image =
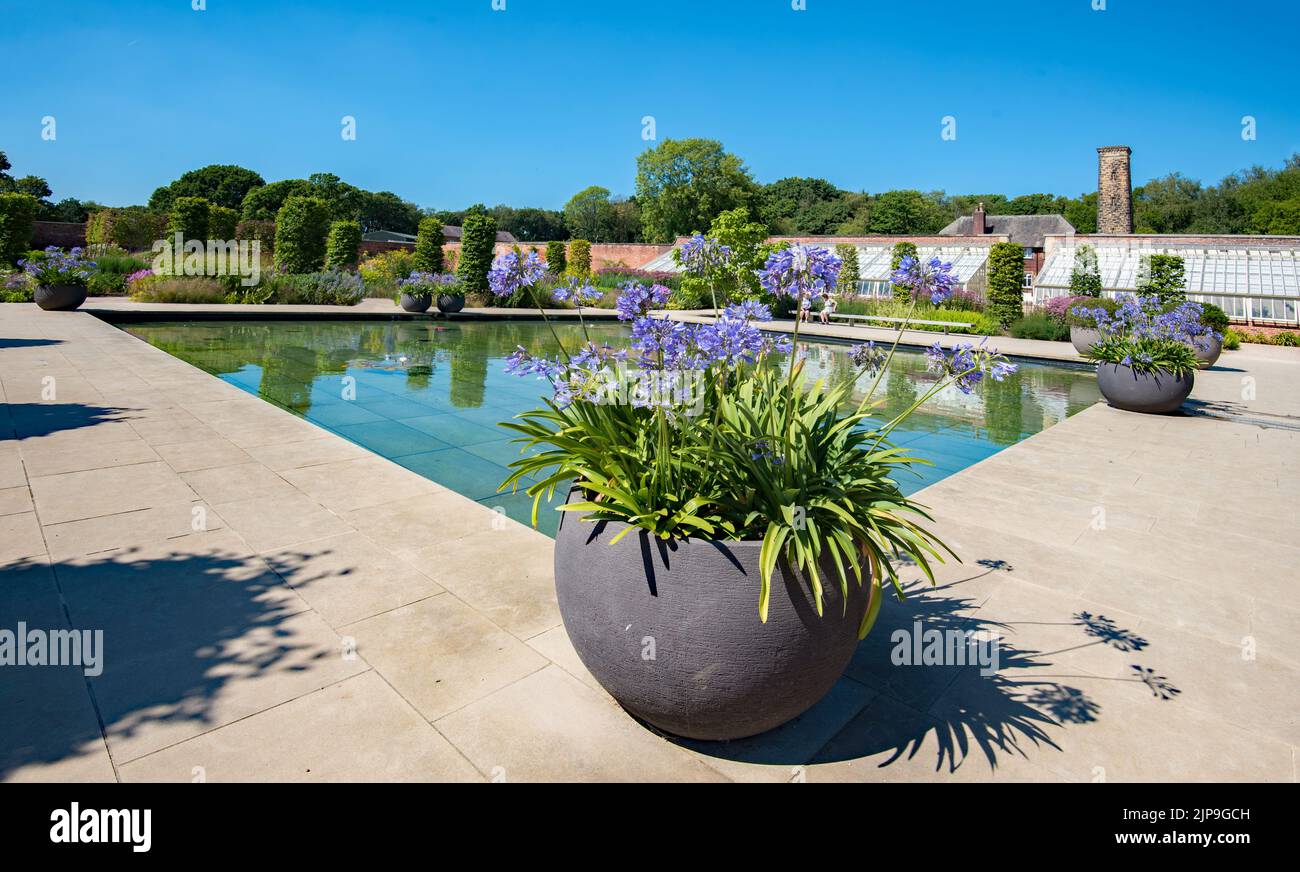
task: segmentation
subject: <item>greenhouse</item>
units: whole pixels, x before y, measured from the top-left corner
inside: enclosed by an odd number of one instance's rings
[[[1249,244],[1234,246],[1153,245],[1149,243],[1092,243],[1103,288],[1108,293],[1134,292],[1138,287],[1144,256],[1166,254],[1182,257],[1185,267],[1185,284],[1189,299],[1217,304],[1234,320],[1297,324],[1300,299],[1300,250],[1295,245],[1267,244],[1268,240],[1256,238]],[[1051,251],[1035,283],[1035,302],[1042,303],[1051,298],[1068,294],[1078,245],[1063,245]]]

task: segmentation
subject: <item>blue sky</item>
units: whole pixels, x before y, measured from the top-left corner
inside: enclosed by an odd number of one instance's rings
[[[1250,164],[1276,166],[1300,148],[1300,53],[1284,43],[1300,30],[1300,5],[1291,0],[1109,0],[1096,12],[1092,0],[929,1],[809,0],[800,12],[787,0],[506,0],[505,11],[493,11],[492,0],[259,0],[207,0],[207,10],[193,11],[190,0],[0,1],[0,144],[19,175],[44,175],[56,193],[115,205],[145,201],[155,187],[206,163],[240,163],[271,181],[327,170],[369,190],[390,190],[425,207],[456,208],[475,202],[557,207],[590,183],[632,194],[644,116],[655,116],[658,138],[699,136],[719,139],[765,183],[790,175],[825,177],[846,189],[874,191],[906,187],[962,193],[1078,193],[1095,189],[1095,147],[1131,144],[1137,183],[1176,169],[1209,183]],[[357,118],[356,142],[338,135],[345,114]],[[1258,139],[1241,139],[1244,115],[1257,118]],[[957,120],[956,141],[940,138],[944,115]],[[41,140],[42,117],[56,118],[56,140]]]

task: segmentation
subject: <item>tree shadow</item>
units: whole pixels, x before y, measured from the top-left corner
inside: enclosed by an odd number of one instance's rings
[[[247,551],[233,534],[218,530],[161,544],[48,563],[43,557],[0,566],[0,613],[11,632],[21,620],[29,630],[102,631],[101,673],[87,675],[84,665],[0,666],[0,694],[6,716],[0,719],[0,781],[23,767],[60,763],[72,777],[102,757],[105,735],[117,765],[359,672],[340,648],[338,639],[287,583],[307,573],[305,554],[279,554],[276,571]],[[319,667],[331,657],[341,665]]]
[[[62,344],[62,340],[35,338],[12,338],[0,337],[0,350],[5,349],[43,347]]]
[[[873,631],[859,646],[843,680],[818,706],[786,725],[755,738],[719,743],[679,741],[705,755],[751,763],[795,766],[867,759],[882,771],[902,761],[920,761],[940,775],[954,775],[973,758],[985,762],[991,775],[1011,756],[1030,760],[1035,753],[1064,751],[1059,742],[1067,728],[1099,722],[1103,707],[1080,686],[1097,681],[1143,682],[1157,699],[1172,700],[1179,692],[1167,678],[1136,664],[1130,677],[1059,673],[1051,668],[1060,654],[1091,646],[1105,646],[1121,653],[1144,652],[1149,642],[1103,615],[1079,612],[1054,622],[1002,622],[984,613],[977,598],[963,595],[964,586],[999,571],[1014,571],[1006,560],[979,560],[982,571],[936,586],[918,582],[908,585],[906,601],[886,600]],[[1044,652],[1012,642],[1007,635],[1030,623],[1078,630],[1079,644]],[[995,668],[958,642],[927,661],[927,638],[953,640],[997,640]]]
[[[101,424],[128,420],[131,409],[90,405],[78,403],[51,403],[9,403],[4,405],[14,430],[15,438],[21,439],[41,437],[64,431],[88,428]]]

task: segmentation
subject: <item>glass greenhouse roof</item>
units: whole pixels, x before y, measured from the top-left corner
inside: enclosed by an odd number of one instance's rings
[[[1143,254],[1169,254],[1183,257],[1186,271],[1186,289],[1190,294],[1256,296],[1300,298],[1300,249],[1153,247],[1094,245],[1103,289],[1117,291],[1135,290]],[[1063,246],[1053,251],[1038,274],[1036,286],[1046,288],[1068,288],[1074,265],[1076,246]]]
[[[989,246],[920,246],[917,255],[924,259],[937,257],[944,262],[952,264],[953,272],[959,283],[964,284],[977,274],[987,261],[990,250]],[[857,248],[861,281],[887,281],[890,275],[893,251],[893,245],[870,245],[858,244]],[[669,251],[645,264],[641,269],[646,271],[669,272],[679,272],[680,268],[673,258],[673,251]],[[835,244],[814,246],[834,251]]]

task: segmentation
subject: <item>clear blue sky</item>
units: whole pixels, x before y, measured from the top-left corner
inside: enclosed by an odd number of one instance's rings
[[[1207,182],[1254,163],[1276,166],[1300,147],[1300,52],[1295,51],[1300,5],[1293,0],[1106,0],[1106,11],[1093,11],[1092,0],[925,1],[806,0],[806,11],[793,11],[789,0],[509,0],[501,13],[487,0],[207,0],[207,11],[192,11],[189,0],[0,0],[0,144],[19,175],[44,175],[56,194],[114,204],[144,202],[155,187],[206,163],[236,163],[256,170],[269,181],[327,171],[372,191],[387,189],[428,208],[458,208],[476,201],[554,207],[590,183],[632,194],[643,115],[655,116],[658,137],[717,137],[765,183],[791,175],[824,177],[847,189],[872,191],[908,187],[957,193],[1078,193],[1095,189],[1095,146],[1131,144],[1137,183],[1176,169]],[[357,118],[357,141],[340,139],[340,118]],[[1257,118],[1258,140],[1242,141],[1243,115]],[[942,117],[957,118],[957,141],[940,138]],[[57,140],[41,140],[41,118],[57,118]]]

